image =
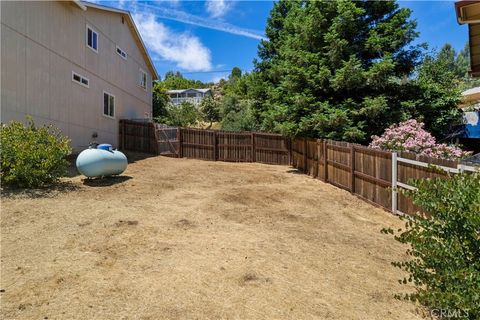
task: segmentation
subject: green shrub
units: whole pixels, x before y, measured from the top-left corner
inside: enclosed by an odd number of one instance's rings
[[[412,183],[419,189],[415,191],[405,191],[404,194],[413,199],[414,203],[424,208],[430,217],[419,215],[401,217],[406,222],[405,229],[399,229],[394,239],[410,246],[406,253],[412,258],[407,261],[394,262],[393,265],[409,273],[408,277],[400,281],[404,283],[413,282],[417,290],[412,294],[407,294],[400,297],[419,302],[433,310],[438,316],[439,310],[443,310],[446,316],[454,314],[470,319],[480,319],[480,173],[470,174],[466,173],[453,176],[447,179],[441,178],[417,180]],[[383,232],[395,233],[390,229]]]
[[[14,121],[8,124],[2,124],[0,130],[1,152],[0,151],[1,169],[1,182],[3,187],[18,188],[31,188],[45,186],[54,182],[60,177],[66,173],[68,162],[65,157],[70,154],[71,150],[68,139],[60,135],[61,134],[50,126],[35,127],[33,120],[29,117],[27,125]]]
[[[200,119],[200,114],[198,110],[195,105],[189,102],[183,102],[182,104],[178,105],[169,104],[167,107],[167,115],[155,118],[155,121],[166,124],[172,126],[184,127],[188,127],[194,125]]]

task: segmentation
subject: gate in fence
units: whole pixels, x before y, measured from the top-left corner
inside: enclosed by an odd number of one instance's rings
[[[174,157],[179,157],[180,146],[179,139],[180,135],[179,128],[175,127],[172,127],[160,124],[155,124],[155,129],[156,137],[158,148],[158,154],[165,156]]]

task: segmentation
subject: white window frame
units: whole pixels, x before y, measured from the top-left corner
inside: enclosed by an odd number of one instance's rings
[[[87,24],[86,25],[86,46],[96,53],[98,53],[99,43],[99,34],[94,28]],[[92,32],[93,33],[95,33],[97,37],[97,48],[94,48],[88,44],[88,32],[89,28]]]
[[[127,60],[127,53],[117,45],[116,46],[116,52],[119,56],[125,60]],[[117,51],[120,50],[124,55],[121,54]]]
[[[72,71],[72,80],[73,82],[78,84],[87,88],[89,88],[89,86],[90,80],[87,78],[74,71]],[[79,77],[80,77],[80,81],[75,80],[74,77],[75,75]],[[89,84],[84,84],[82,81],[82,80],[86,80],[88,83]]]
[[[139,71],[139,77],[138,86],[142,88],[143,90],[147,91],[148,81],[148,75],[144,70],[140,68]],[[143,77],[144,74],[145,76],[145,86],[142,85]]]
[[[102,98],[102,114],[103,116],[111,119],[115,119],[116,107],[116,99],[114,95],[106,91],[103,91]],[[104,99],[106,93],[110,98],[110,96],[113,97],[114,102],[113,109],[113,116],[111,116],[107,114],[104,113],[104,106],[105,108],[104,101],[105,103]]]

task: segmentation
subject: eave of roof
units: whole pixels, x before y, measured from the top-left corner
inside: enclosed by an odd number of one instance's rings
[[[471,21],[465,20],[463,9],[467,7],[473,5],[480,5],[480,1],[476,0],[461,0],[456,2],[455,3],[455,9],[457,18],[457,22],[460,24],[471,23],[477,23],[480,21]]]
[[[145,55],[146,61],[149,68],[152,73],[152,80],[158,80],[159,76],[151,58],[141,36],[129,11],[110,7],[84,1],[72,1],[78,5],[82,5],[87,8],[89,7],[101,10],[118,13],[126,16],[129,23],[132,27],[133,32],[135,36],[141,45],[141,49]]]

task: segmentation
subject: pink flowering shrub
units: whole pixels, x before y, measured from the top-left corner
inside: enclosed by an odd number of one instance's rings
[[[428,132],[423,129],[424,124],[413,119],[394,125],[393,125],[386,129],[382,136],[372,136],[372,141],[369,146],[374,149],[397,151],[404,151],[411,152],[430,157],[446,159],[453,159],[464,158],[472,153],[461,150],[458,146],[443,144],[437,144],[435,138]]]

